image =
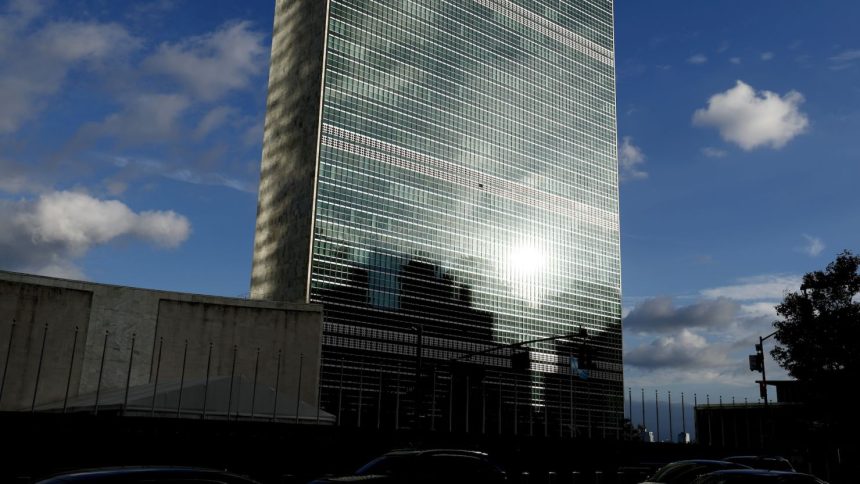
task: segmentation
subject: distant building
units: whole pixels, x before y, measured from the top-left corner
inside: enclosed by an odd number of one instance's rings
[[[812,430],[809,411],[804,404],[796,402],[771,402],[766,406],[761,402],[750,403],[700,404],[695,408],[695,415],[697,442],[702,445],[729,448],[767,448],[772,450],[779,447],[805,446],[810,439]]]
[[[277,0],[251,289],[254,299],[323,303],[322,403],[325,409],[342,416],[344,424],[441,428],[476,431],[617,435],[623,415],[619,223],[613,15],[612,0],[467,0],[454,2],[322,0]],[[536,339],[520,369],[512,360],[513,350],[495,347]],[[577,356],[583,372],[572,375],[569,356]]]

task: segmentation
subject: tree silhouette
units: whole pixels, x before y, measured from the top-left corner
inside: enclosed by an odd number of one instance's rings
[[[777,313],[784,319],[775,322],[777,347],[770,352],[778,363],[797,379],[805,396],[811,428],[825,432],[819,438],[827,442],[855,443],[858,430],[855,401],[847,396],[848,388],[858,381],[860,322],[860,302],[857,297],[860,290],[860,257],[845,250],[823,270],[805,274],[799,291],[787,294],[782,303],[776,306]]]
[[[779,344],[770,352],[775,360],[795,378],[819,391],[825,390],[840,380],[856,382],[860,353],[857,349],[860,342],[860,301],[856,298],[860,288],[860,257],[846,250],[837,256],[836,260],[830,263],[825,270],[805,274],[799,291],[787,294],[782,303],[775,307],[777,312],[783,319],[774,323],[777,332],[775,337]]]

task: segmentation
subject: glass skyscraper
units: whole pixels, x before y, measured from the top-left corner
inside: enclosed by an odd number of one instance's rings
[[[507,433],[615,436],[623,414],[618,185],[612,0],[277,0],[252,281],[252,297],[279,300],[320,302],[324,307],[321,395],[324,409],[339,416],[342,425],[413,427]]]

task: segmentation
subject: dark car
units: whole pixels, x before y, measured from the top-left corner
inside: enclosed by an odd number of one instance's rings
[[[719,460],[693,459],[672,462],[661,467],[650,477],[643,484],[650,483],[673,484],[689,484],[698,476],[719,470],[730,469],[749,469],[751,468],[742,464]]]
[[[741,455],[743,456],[731,456],[725,458],[722,460],[743,464],[756,469],[775,470],[793,472],[795,470],[790,461],[785,458],[778,456]]]
[[[808,474],[791,471],[781,471],[758,469],[748,469],[744,470],[728,470],[718,471],[703,475],[697,478],[693,484],[827,484],[826,482],[812,475]]]
[[[506,472],[490,459],[487,454],[479,451],[450,449],[433,449],[431,450],[399,450],[390,452],[369,462],[360,468],[352,475],[335,477],[327,477],[314,480],[312,484],[347,482],[372,482],[430,484],[428,483],[439,483],[451,484],[456,483],[501,483],[506,481]]]
[[[258,482],[247,477],[216,469],[190,467],[152,466],[136,466],[134,467],[112,467],[78,470],[55,475],[37,482],[37,484],[86,483],[106,483],[129,484],[160,483],[228,484],[259,484]]]

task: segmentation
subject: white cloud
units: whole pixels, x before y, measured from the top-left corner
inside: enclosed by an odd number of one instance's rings
[[[256,193],[258,188],[255,176],[254,181],[250,181],[250,177],[233,177],[217,172],[192,170],[185,166],[179,167],[153,159],[122,157],[112,159],[115,166],[125,169],[127,173],[133,173],[137,175],[154,175],[177,181],[201,185],[222,186],[249,193]],[[111,180],[110,183],[115,183],[121,180]],[[249,173],[250,176],[256,173]]]
[[[124,237],[142,240],[162,247],[173,248],[178,246],[188,238],[191,230],[189,221],[183,216],[171,211],[146,211],[135,213],[127,206],[118,200],[101,200],[84,193],[61,191],[44,194],[34,201],[0,201],[0,267],[12,270],[67,277],[81,277],[83,273],[75,264],[75,260],[83,256],[92,248]]]
[[[103,122],[89,125],[84,128],[85,134],[102,136],[106,135],[115,137],[125,142],[149,142],[177,138],[180,134],[179,122],[181,117],[190,105],[190,100],[184,96],[177,94],[139,94],[124,101],[125,105],[122,111],[110,115]]]
[[[860,49],[852,49],[843,51],[829,58],[831,64],[830,68],[834,70],[842,70],[851,67],[856,61],[860,60]]]
[[[38,192],[48,189],[42,182],[36,180],[32,175],[38,170],[31,165],[7,160],[0,158],[0,173],[3,173],[0,177],[0,192],[14,194]]]
[[[825,246],[823,242],[820,238],[812,236],[805,234],[802,235],[806,240],[807,244],[804,246],[803,251],[810,256],[814,257],[820,255],[823,250],[824,250]]]
[[[834,56],[830,57],[831,61],[840,63],[853,61],[860,60],[860,49],[856,49],[852,50],[847,50],[840,53]]]
[[[761,53],[760,58],[764,61],[768,61],[772,60],[775,56],[773,52],[765,52]]]
[[[712,147],[705,147],[700,151],[706,156],[712,158],[721,158],[726,157],[727,151]]]
[[[251,31],[249,22],[239,22],[226,25],[212,33],[191,38],[174,44],[166,43],[162,44],[155,53],[145,61],[144,65],[153,71],[173,78],[188,88],[190,93],[205,100],[212,100],[220,97],[230,91],[247,87],[253,77],[265,71],[266,63],[266,50],[263,44],[264,34]]]
[[[250,146],[256,146],[261,144],[263,139],[264,129],[264,123],[262,119],[257,122],[253,123],[247,128],[242,136],[243,143]]]
[[[57,22],[49,24],[33,37],[38,49],[44,56],[60,62],[75,62],[85,60],[103,60],[128,49],[130,43],[136,46],[138,41],[132,38],[122,26],[115,24],[108,24],[69,22]]]
[[[775,320],[777,315],[774,302],[752,302],[754,303],[744,304],[740,306],[741,314],[744,318],[760,319]]]
[[[233,113],[233,109],[226,106],[220,106],[211,110],[202,118],[194,132],[195,138],[202,139],[211,132],[224,124]]]
[[[731,57],[729,60],[730,63],[737,65],[741,63],[741,58],[737,57]]]
[[[738,80],[736,86],[724,92],[716,94],[710,97],[707,108],[697,110],[693,117],[693,124],[699,126],[712,126],[718,128],[723,139],[736,144],[745,150],[750,150],[763,146],[769,146],[776,149],[783,147],[792,139],[806,131],[809,123],[807,116],[798,109],[804,100],[803,95],[796,91],[791,91],[783,96],[770,91],[757,92],[750,86]]]
[[[700,65],[706,63],[708,59],[707,58],[704,54],[698,53],[688,58],[687,61],[688,63],[693,64]]]
[[[619,148],[619,157],[620,175],[622,180],[643,179],[648,177],[648,173],[642,170],[640,165],[644,164],[645,160],[645,156],[640,148],[634,145],[630,137],[623,137],[622,144]]]
[[[20,27],[26,26],[34,19],[42,15],[46,8],[46,2],[41,0],[12,0],[7,3],[6,15],[0,18],[7,22]]]
[[[798,289],[801,281],[801,277],[792,275],[763,275],[739,279],[738,284],[702,290],[700,294],[705,297],[710,298],[725,297],[741,301],[772,300],[781,300],[787,291],[794,291]]]
[[[91,22],[48,22],[35,29],[30,26],[44,12],[40,2],[20,2],[14,2],[0,18],[0,104],[0,135],[17,131],[23,123],[31,119],[48,105],[49,98],[59,91],[71,70],[80,67],[95,67],[111,62],[116,62],[139,45],[139,41],[118,24]]]

